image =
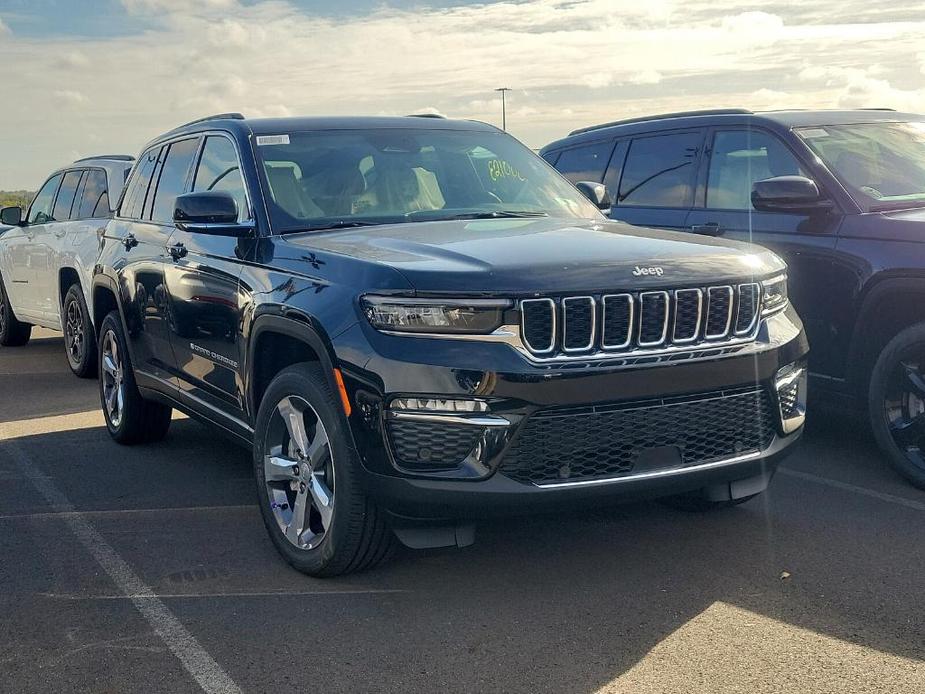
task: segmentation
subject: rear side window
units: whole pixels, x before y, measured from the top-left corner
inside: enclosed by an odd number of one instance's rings
[[[688,132],[640,138],[632,140],[620,184],[618,204],[624,206],[669,207],[685,207],[691,204],[698,151],[702,138],[701,132]]]
[[[57,174],[47,181],[36,196],[29,210],[28,221],[29,224],[44,224],[53,220],[52,213],[52,208],[57,190],[62,178],[62,174]]]
[[[110,216],[109,200],[107,186],[107,178],[104,170],[94,169],[87,172],[83,193],[80,204],[78,215],[79,219],[96,218],[101,218]]]
[[[161,148],[157,146],[147,151],[141,156],[127,184],[120,211],[120,216],[133,219],[140,219],[144,205],[149,184],[158,158],[158,154]]]
[[[230,140],[222,136],[210,136],[206,140],[196,173],[193,191],[222,191],[230,193],[237,201],[239,220],[250,218],[245,191],[245,186],[234,146]]]
[[[614,141],[605,141],[577,147],[563,151],[556,164],[556,168],[568,179],[574,183],[585,181],[601,182],[603,178],[605,169],[609,161],[614,145]]]
[[[152,213],[152,221],[171,224],[177,196],[185,192],[190,168],[198,147],[199,142],[198,138],[176,141],[170,145],[158,180]]]
[[[68,221],[71,217],[71,210],[81,179],[83,175],[83,171],[69,171],[64,177],[57,196],[52,215],[55,221]]]

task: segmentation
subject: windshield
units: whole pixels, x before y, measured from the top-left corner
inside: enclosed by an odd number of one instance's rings
[[[494,132],[414,129],[387,129],[383,130],[302,132],[256,137],[256,150],[265,175],[266,199],[275,233],[369,224],[521,216],[540,216],[602,219],[600,211],[533,152],[508,135]]]
[[[827,165],[852,194],[856,201],[867,211],[913,207],[925,205],[925,122],[875,123],[800,128],[795,131]]]

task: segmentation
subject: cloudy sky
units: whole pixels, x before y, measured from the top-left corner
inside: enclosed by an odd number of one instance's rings
[[[122,152],[136,154],[146,140],[180,123],[205,114],[237,109],[251,116],[306,114],[405,114],[427,110],[500,123],[500,103],[494,87],[509,86],[508,128],[528,145],[538,147],[578,126],[645,113],[706,107],[742,106],[751,108],[884,106],[925,113],[925,2],[837,0],[792,3],[781,0],[141,0],[0,0],[0,189],[35,188],[52,168],[86,154]]]

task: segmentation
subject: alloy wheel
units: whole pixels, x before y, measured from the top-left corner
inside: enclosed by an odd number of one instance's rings
[[[329,437],[315,409],[303,398],[294,395],[283,398],[278,404],[271,418],[264,447],[264,475],[269,504],[281,532],[293,546],[305,550],[317,548],[331,530],[335,499],[335,473]]]
[[[73,364],[80,364],[82,360],[85,347],[85,341],[84,324],[82,315],[78,301],[72,300],[67,303],[65,314],[65,340],[67,352]]]
[[[922,371],[923,362],[916,358],[909,358],[899,362],[890,377],[884,400],[884,408],[890,434],[896,446],[917,466],[925,469],[925,375]]]
[[[103,400],[109,420],[113,427],[118,427],[122,421],[125,399],[125,389],[123,365],[117,339],[113,330],[108,330],[104,336],[102,346],[102,367],[101,372]]]

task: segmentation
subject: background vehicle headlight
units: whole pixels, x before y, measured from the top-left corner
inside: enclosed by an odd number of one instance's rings
[[[366,296],[361,299],[361,305],[368,320],[376,328],[383,331],[393,331],[413,333],[462,334],[489,334],[502,325],[504,310],[512,306],[512,302],[507,300],[459,299],[424,299]]]
[[[764,316],[783,310],[789,304],[788,285],[788,279],[786,275],[780,275],[762,282],[763,294],[763,299],[762,312]]]

